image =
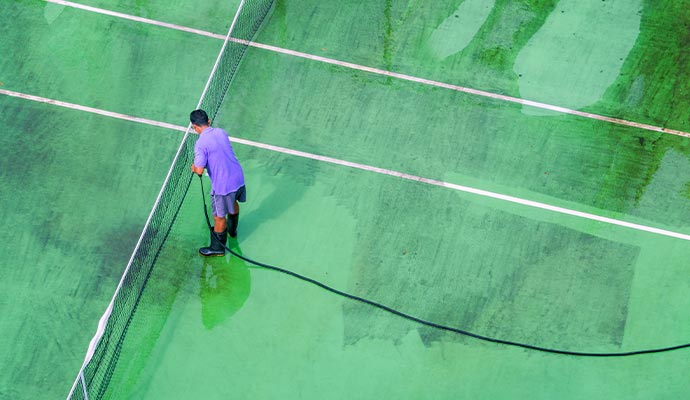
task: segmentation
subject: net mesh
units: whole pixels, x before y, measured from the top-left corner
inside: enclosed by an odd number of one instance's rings
[[[110,306],[101,320],[99,330],[102,334],[99,340],[96,336],[89,349],[94,354],[88,355],[67,399],[101,399],[105,394],[115,369],[128,329],[158,257],[181,207],[192,178],[189,165],[193,162],[195,135],[186,134],[172,163],[169,174],[136,249]],[[273,4],[273,0],[245,0],[232,29],[230,41],[227,39],[200,103],[200,108],[206,110],[211,120],[215,119],[250,41],[254,38],[269,13]]]

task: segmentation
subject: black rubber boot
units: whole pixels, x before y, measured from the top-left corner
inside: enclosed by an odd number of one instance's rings
[[[239,213],[235,214],[230,214],[228,218],[229,222],[227,232],[228,230],[230,237],[235,238],[237,235],[237,230],[239,217]]]
[[[211,231],[210,247],[204,247],[199,249],[199,254],[206,257],[213,256],[223,256],[225,253],[225,249],[223,245],[227,243],[227,232],[219,232],[221,233]]]

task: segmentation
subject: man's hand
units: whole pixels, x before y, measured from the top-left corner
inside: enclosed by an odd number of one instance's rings
[[[203,176],[202,175],[204,171],[204,167],[198,167],[193,164],[191,166],[191,171],[199,176]]]

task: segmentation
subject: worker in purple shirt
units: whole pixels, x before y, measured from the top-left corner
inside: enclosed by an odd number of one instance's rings
[[[234,153],[227,134],[223,129],[211,127],[209,118],[206,112],[202,110],[196,110],[190,113],[190,121],[195,132],[200,136],[194,147],[195,158],[190,170],[200,176],[206,170],[211,180],[211,194],[214,224],[209,247],[201,247],[198,252],[203,256],[221,256],[225,254],[225,247],[228,232],[231,237],[236,238],[239,215],[239,202],[246,202],[246,192],[243,171]]]

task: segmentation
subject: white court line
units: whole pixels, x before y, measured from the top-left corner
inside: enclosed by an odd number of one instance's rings
[[[127,115],[75,104],[51,99],[31,95],[7,90],[0,89],[0,93],[8,96],[20,98],[48,104],[56,105],[62,107],[101,115],[124,120],[170,129],[186,131],[186,127],[182,127],[175,125]]]
[[[682,131],[591,113],[524,99],[489,92],[393,72],[310,54],[259,43],[246,41],[239,39],[231,39],[231,41],[242,43],[257,48],[347,68],[380,75],[465,93],[552,111],[625,126],[690,138],[690,133]],[[44,0],[48,2],[84,10],[130,20],[218,39],[225,40],[225,36],[201,30],[163,22],[98,8],[63,0]]]
[[[281,147],[239,138],[229,138],[232,142],[276,152],[362,170],[441,187],[522,205],[609,224],[680,239],[690,241],[690,235],[601,216],[511,196],[447,182],[422,177],[377,167],[347,161],[334,158]],[[186,127],[151,120],[74,104],[6,90],[0,88],[0,94],[87,112],[110,117],[181,131],[186,131]]]

